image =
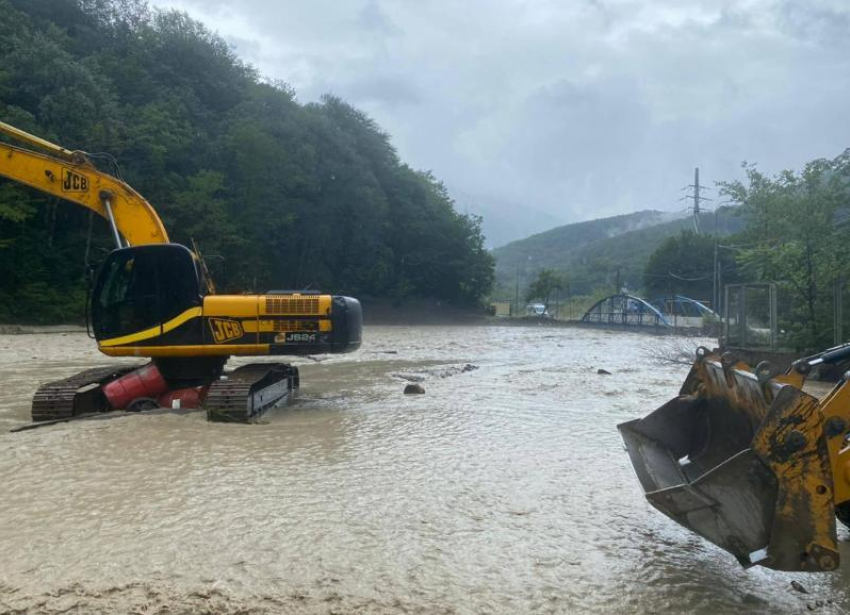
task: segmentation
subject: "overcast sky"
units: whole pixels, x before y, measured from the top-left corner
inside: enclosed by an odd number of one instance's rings
[[[648,208],[682,210],[681,188],[692,181],[693,167],[700,166],[704,182],[741,177],[740,164],[745,159],[770,172],[799,167],[812,158],[836,156],[850,145],[850,0],[645,0],[287,0],[153,0],[153,6],[182,9],[224,37],[241,57],[266,76],[291,84],[302,102],[315,101],[324,93],[334,93],[370,114],[389,132],[402,158],[416,168],[432,170],[454,192],[509,200],[571,222]]]

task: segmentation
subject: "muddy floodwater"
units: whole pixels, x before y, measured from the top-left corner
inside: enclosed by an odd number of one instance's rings
[[[590,330],[483,326],[479,327],[369,327],[360,352],[321,360],[299,359],[302,387],[294,405],[273,411],[263,425],[208,424],[202,414],[140,416],[68,423],[20,433],[7,431],[29,421],[29,401],[38,384],[109,362],[84,334],[0,335],[0,613],[599,613],[850,613],[850,548],[841,529],[843,572],[819,575],[785,574],[757,568],[744,571],[731,556],[687,533],[645,503],[615,425],[648,412],[675,394],[688,368],[659,361],[659,354],[709,341]],[[427,393],[404,397],[403,387],[418,380]],[[802,584],[808,594],[791,588],[792,579]]]

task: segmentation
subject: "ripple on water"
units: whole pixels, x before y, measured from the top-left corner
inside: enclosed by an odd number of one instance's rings
[[[372,327],[361,352],[320,361],[300,361],[303,387],[294,406],[274,412],[262,426],[209,425],[201,414],[149,416],[62,425],[26,433],[0,435],[0,546],[0,611],[103,612],[483,613],[570,612],[597,613],[796,613],[823,599],[822,612],[848,610],[847,573],[804,578],[809,596],[788,589],[793,575],[742,569],[729,556],[678,528],[644,502],[615,425],[645,413],[675,394],[688,368],[653,361],[653,338],[573,329]],[[35,386],[102,361],[84,336],[51,337],[0,337],[0,427],[25,423]],[[399,374],[421,375],[426,395],[405,396]],[[46,345],[61,346],[61,361]],[[469,362],[479,369],[457,371]]]

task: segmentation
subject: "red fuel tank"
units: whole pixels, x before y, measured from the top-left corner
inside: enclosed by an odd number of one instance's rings
[[[168,385],[154,364],[150,363],[118,379],[103,386],[102,390],[112,408],[117,409],[125,409],[135,400],[139,398],[147,398],[156,399],[168,390]]]
[[[185,388],[173,390],[161,395],[158,399],[159,407],[177,409],[194,409],[198,408],[205,397],[209,386]]]

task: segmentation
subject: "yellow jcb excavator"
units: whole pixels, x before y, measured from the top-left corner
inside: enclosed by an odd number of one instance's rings
[[[850,526],[850,372],[820,401],[802,390],[805,379],[815,365],[839,363],[850,358],[850,343],[796,361],[782,374],[763,361],[754,370],[730,353],[721,354],[701,348],[678,396],[647,416],[618,426],[649,503],[673,520],[734,555],[744,567],[759,565],[785,571],[832,571],[840,565],[835,518]]]
[[[141,409],[149,407],[204,406],[211,420],[249,422],[269,408],[288,400],[299,383],[297,368],[285,363],[256,363],[225,373],[224,366],[230,356],[294,355],[349,352],[361,346],[362,312],[357,299],[302,291],[270,291],[263,295],[218,295],[200,256],[182,245],[171,243],[163,224],[153,207],[125,182],[95,167],[92,156],[82,151],[70,151],[0,121],[0,175],[87,208],[108,220],[116,246],[98,270],[90,300],[92,329],[100,351],[109,356],[151,357],[151,363],[140,368],[115,367],[94,369],[41,387],[33,398],[32,415],[35,421],[56,420],[113,409]]]

